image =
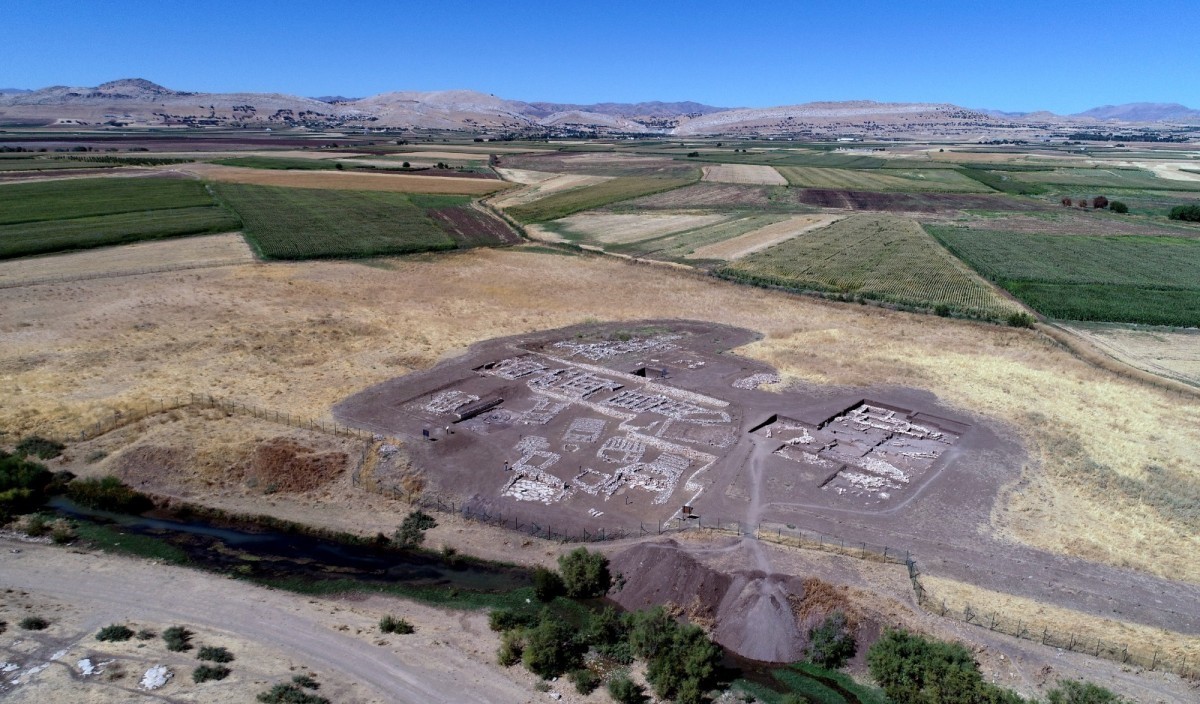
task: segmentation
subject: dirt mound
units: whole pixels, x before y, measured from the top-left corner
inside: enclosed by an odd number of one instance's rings
[[[709,630],[718,643],[741,656],[767,662],[791,662],[802,658],[808,643],[807,631],[817,626],[833,611],[845,611],[853,624],[867,621],[846,595],[845,589],[812,577],[804,578],[748,570],[726,573],[704,564],[673,539],[660,542],[639,544],[612,557],[612,569],[626,580],[613,599],[627,609],[641,609],[660,604]]]
[[[349,459],[346,453],[333,451],[319,452],[291,438],[277,437],[266,441],[257,446],[246,472],[247,481],[252,482],[265,490],[287,492],[301,492],[310,491],[336,479],[347,469]]]
[[[128,449],[113,459],[110,467],[115,475],[128,485],[146,490],[153,490],[161,486],[165,477],[174,475],[189,464],[189,452],[180,448],[157,445],[140,445]]]

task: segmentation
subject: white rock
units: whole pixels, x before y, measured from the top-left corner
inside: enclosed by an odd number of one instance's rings
[[[148,670],[141,679],[140,686],[147,690],[155,690],[162,687],[173,677],[173,673],[165,665],[156,665]]]
[[[90,659],[86,658],[78,661],[77,666],[82,676],[89,676],[97,673],[98,669],[96,665],[94,665]]]

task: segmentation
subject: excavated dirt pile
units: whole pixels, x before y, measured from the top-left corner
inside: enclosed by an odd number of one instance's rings
[[[278,436],[257,446],[246,472],[247,479],[257,483],[261,487],[271,487],[274,491],[293,492],[305,492],[319,487],[337,478],[346,470],[349,458],[344,452],[318,452],[292,439]]]
[[[639,609],[661,604],[707,629],[718,643],[741,656],[767,662],[791,662],[801,659],[808,644],[808,632],[834,611],[843,611],[856,629],[866,626],[859,610],[846,597],[841,588],[816,578],[764,573],[759,570],[739,570],[726,573],[707,565],[673,539],[659,542],[639,544],[611,557],[611,569],[624,579],[623,586],[612,597],[626,609]],[[727,550],[745,549],[736,544]]]

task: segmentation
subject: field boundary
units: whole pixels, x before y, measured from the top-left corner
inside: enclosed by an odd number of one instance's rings
[[[1144,370],[1110,355],[1088,341],[1087,341],[1044,318],[1035,325],[1034,329],[1060,345],[1074,356],[1083,361],[1124,378],[1144,383],[1160,389],[1200,398],[1200,388]]]

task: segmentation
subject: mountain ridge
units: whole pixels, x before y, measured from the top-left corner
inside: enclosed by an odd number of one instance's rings
[[[92,87],[52,86],[30,91],[0,92],[0,123],[21,124],[123,125],[246,126],[372,127],[467,130],[489,133],[586,132],[679,135],[829,135],[879,138],[944,134],[985,137],[998,131],[1029,130],[1050,123],[1200,123],[1200,112],[1179,104],[1137,103],[1100,107],[1065,117],[1046,112],[1012,112],[972,109],[947,103],[881,102],[868,100],[824,101],[754,108],[724,108],[691,101],[606,102],[583,104],[512,100],[472,90],[395,91],[359,98],[336,96],[309,98],[279,93],[208,93],[175,90],[143,78],[122,78]]]

